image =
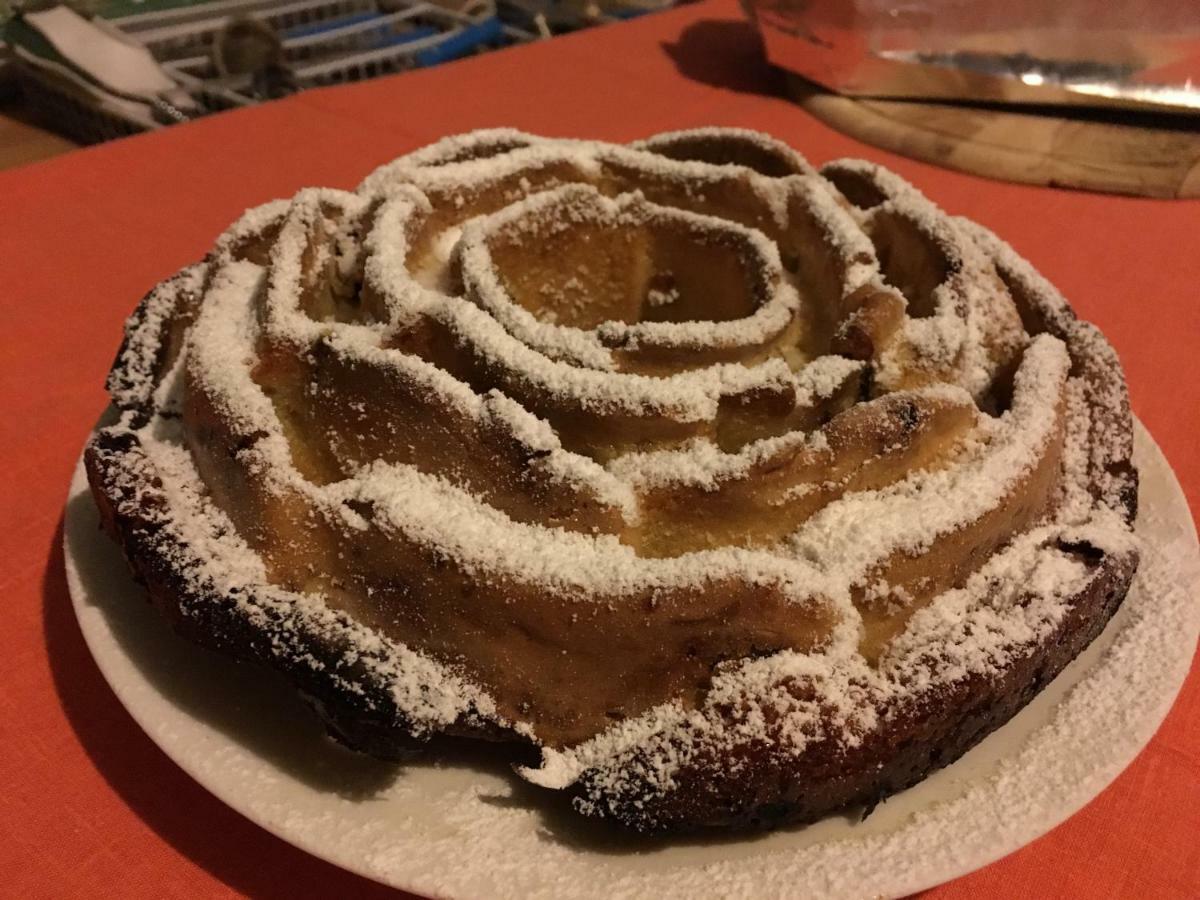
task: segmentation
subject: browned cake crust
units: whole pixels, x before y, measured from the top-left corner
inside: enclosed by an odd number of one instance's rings
[[[354,196],[328,191],[250,213],[206,260],[152,291],[131,318],[108,383],[122,422],[97,433],[84,458],[104,528],[118,540],[151,601],[188,640],[284,672],[345,744],[380,757],[402,758],[439,733],[515,742],[543,755],[518,770],[533,783],[567,792],[580,812],[646,831],[768,827],[876,802],[951,762],[1016,713],[1099,633],[1124,598],[1138,561],[1131,534],[1138,491],[1127,392],[1113,349],[1026,263],[982,227],[946,216],[894,175],[863,162],[837,161],[817,172],[785,146],[746,132],[709,130],[654,138],[632,149],[488,133],[444,142],[380,170]],[[930,526],[894,546],[886,517],[926,497]],[[877,555],[858,575],[856,557],[827,535],[851,527]],[[246,337],[229,324],[240,296],[259,309]],[[555,567],[575,553],[582,574],[565,589]],[[385,242],[402,234],[409,251],[400,268],[388,260]],[[230,385],[268,398],[242,406]],[[438,240],[453,232],[457,248],[447,257]]]

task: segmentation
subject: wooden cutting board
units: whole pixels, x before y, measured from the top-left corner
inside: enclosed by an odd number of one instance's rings
[[[939,103],[856,99],[830,93],[797,76],[788,75],[789,93],[803,108],[828,125],[873,146],[946,167],[1003,180],[1159,198],[1200,198],[1200,117],[1123,115],[1123,121],[1109,121],[1084,113],[1069,117]]]

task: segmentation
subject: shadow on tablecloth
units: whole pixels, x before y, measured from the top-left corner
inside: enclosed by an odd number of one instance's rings
[[[65,576],[62,545],[63,523],[59,521],[43,580],[43,629],[54,685],[67,719],[91,761],[123,802],[169,845],[233,889],[255,898],[349,897],[362,898],[395,898],[399,894],[304,853],[256,826],[204,790],[158,749],[125,711],[101,675],[83,639],[72,608]],[[84,495],[73,502],[91,501]]]
[[[679,74],[690,80],[736,92],[761,95],[784,95],[784,79],[780,72],[766,62],[759,34],[748,21],[700,20],[685,28],[675,43],[662,43],[663,49],[673,62]]]

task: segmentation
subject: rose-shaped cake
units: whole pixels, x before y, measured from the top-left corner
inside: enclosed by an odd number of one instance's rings
[[[1128,399],[1115,353],[1026,262],[984,228],[946,215],[898,177],[862,161],[835,161],[816,171],[790,148],[760,134],[710,129],[661,135],[630,146],[543,139],[504,129],[447,139],[378,169],[354,193],[314,189],[246,213],[205,259],[152,290],[132,318],[108,385],[121,420],[97,433],[85,457],[101,514],[155,603],[188,638],[284,671],[349,746],[397,757],[441,734],[516,742],[533,750],[520,776],[571,796],[578,811],[646,830],[769,825],[875,801],[951,761],[1018,710],[1101,630],[1124,596],[1138,559],[1130,526],[1137,498]]]

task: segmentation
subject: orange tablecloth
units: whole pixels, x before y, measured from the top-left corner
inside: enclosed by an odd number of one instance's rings
[[[68,481],[82,442],[106,401],[101,385],[125,315],[151,284],[204,253],[215,236],[244,208],[313,184],[351,187],[374,165],[442,135],[483,126],[508,125],[545,133],[627,140],[663,130],[710,123],[768,130],[819,161],[842,155],[866,156],[894,168],[947,208],[976,218],[1003,234],[1109,335],[1125,362],[1135,409],[1171,459],[1195,510],[1200,502],[1200,461],[1194,448],[1200,385],[1194,364],[1200,329],[1200,203],[1146,201],[993,183],[892,156],[839,136],[774,94],[776,80],[757,59],[753,38],[729,0],[716,0],[665,14],[405,76],[328,90],[68,155],[46,163],[0,174],[0,290],[7,327],[2,328],[0,558],[5,559],[0,626],[0,895],[18,897],[384,896],[381,888],[324,864],[270,836],[209,796],[154,747],[118,704],[91,660],[72,615],[63,574],[60,515]],[[1008,859],[932,892],[932,897],[1194,897],[1200,894],[1200,679],[1195,671],[1158,736],[1116,783],[1070,821]]]

